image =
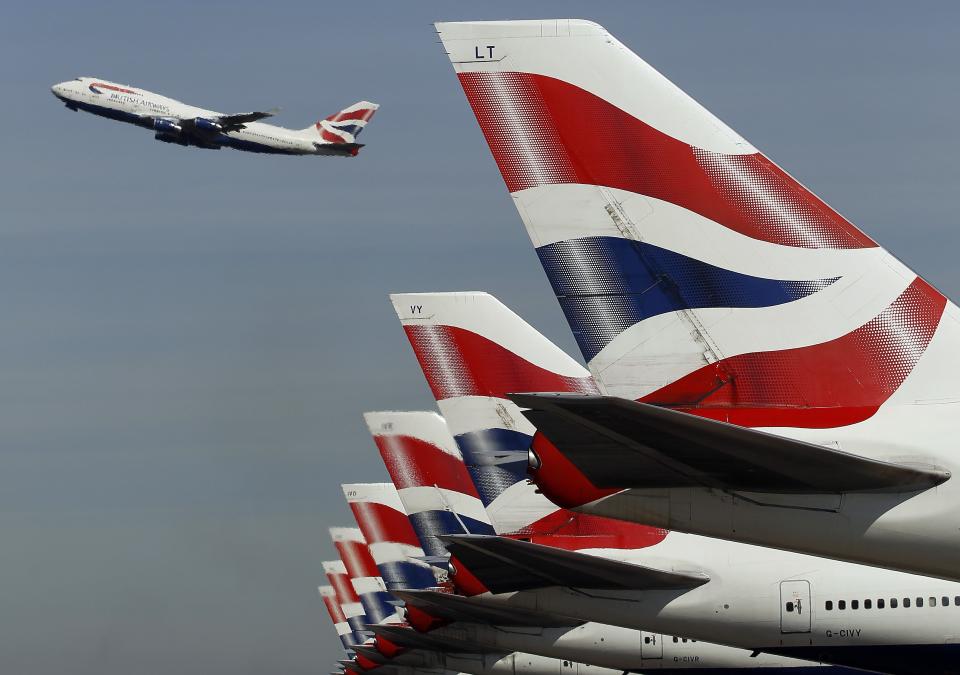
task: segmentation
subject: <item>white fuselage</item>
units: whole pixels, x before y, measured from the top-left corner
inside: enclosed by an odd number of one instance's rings
[[[676,572],[706,574],[711,581],[690,591],[602,591],[554,587],[533,591],[475,596],[474,601],[525,608],[577,619],[694,638],[752,650],[762,650],[802,658],[898,673],[952,672],[960,667],[960,583],[742,544],[671,532],[661,543],[642,549],[592,551],[598,555]]]
[[[258,122],[245,123],[242,129],[218,133],[207,133],[193,137],[177,131],[165,123],[201,118],[214,120],[221,117],[222,113],[189,105],[168,97],[141,89],[88,77],[84,77],[52,86],[52,92],[70,108],[156,130],[158,140],[213,149],[228,147],[246,151],[275,154],[332,154],[313,126],[300,131]]]
[[[586,664],[602,673],[621,673],[625,671],[722,669],[811,668],[821,664],[767,653],[754,654],[750,651],[709,642],[587,621],[579,626],[559,628],[513,627],[466,623],[455,623],[431,632],[429,637],[456,642],[471,643],[488,650],[513,651],[564,660],[577,665]]]
[[[479,675],[515,675],[521,673],[528,675],[621,675],[624,671],[641,672],[667,670],[739,669],[760,670],[798,667],[803,668],[817,668],[815,672],[827,674],[840,669],[774,655],[762,654],[753,657],[747,652],[693,640],[675,638],[662,642],[662,636],[645,633],[646,643],[635,642],[632,646],[631,668],[616,668],[604,667],[577,660],[575,656],[549,657],[526,652],[480,651],[476,653],[446,653],[416,650],[404,653],[389,664],[422,669],[439,669]],[[437,637],[452,635],[458,630],[454,628],[430,634]],[[598,644],[591,655],[600,657],[605,650],[605,644]],[[501,630],[490,627],[477,627],[494,631]],[[451,652],[461,652],[459,646]],[[646,654],[641,658],[641,650]]]

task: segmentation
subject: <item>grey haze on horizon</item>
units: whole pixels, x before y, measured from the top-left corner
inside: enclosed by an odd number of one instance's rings
[[[834,2],[797,6],[757,1],[452,3],[371,1],[356,5],[297,2],[14,2],[0,21],[0,89],[3,93],[0,253],[0,671],[38,675],[326,673],[341,652],[316,591],[323,560],[335,555],[325,529],[351,522],[338,485],[387,478],[361,420],[365,409],[432,407],[432,399],[386,297],[390,291],[490,290],[572,353],[572,340],[431,23],[437,20],[574,16],[597,20],[834,206],[953,298],[960,296],[956,202],[960,6],[954,3]],[[97,75],[227,112],[282,105],[277,124],[302,127],[361,98],[383,105],[361,140],[369,144],[355,160],[274,157],[186,149],[157,143],[143,130],[68,111],[49,94],[49,85],[79,75]]]

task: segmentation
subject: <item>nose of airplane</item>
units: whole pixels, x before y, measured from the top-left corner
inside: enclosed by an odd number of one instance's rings
[[[67,92],[66,82],[61,82],[51,86],[51,91],[53,95],[60,99],[65,99]]]

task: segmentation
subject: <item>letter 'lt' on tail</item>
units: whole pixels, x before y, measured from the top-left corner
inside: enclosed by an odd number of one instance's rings
[[[592,374],[607,394],[682,410],[743,426],[818,429],[843,427],[870,419],[885,405],[958,400],[960,373],[957,309],[946,298],[597,24],[579,20],[437,23],[439,35]]]

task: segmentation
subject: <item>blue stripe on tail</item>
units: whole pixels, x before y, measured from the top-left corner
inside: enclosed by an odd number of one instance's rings
[[[521,460],[496,464],[493,459],[497,453],[512,452],[526,453],[532,442],[531,436],[517,431],[495,428],[491,428],[459,434],[455,439],[485,508],[507,489],[516,483],[527,479],[527,462],[525,457]]]
[[[537,252],[584,356],[588,361],[624,330],[647,318],[684,309],[734,307],[740,308],[773,306],[798,300],[825,288],[840,277],[801,281],[769,279],[747,275],[722,268],[649,244],[615,237],[591,237],[553,243],[539,248]]]

